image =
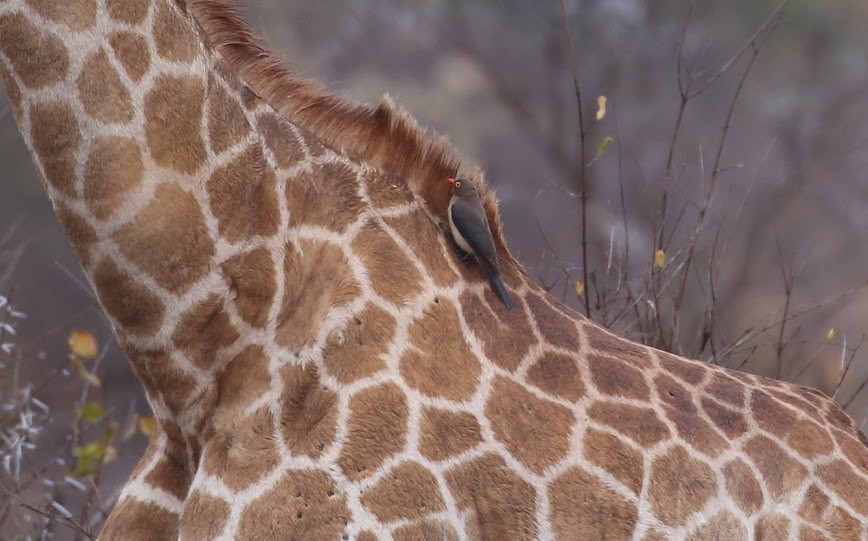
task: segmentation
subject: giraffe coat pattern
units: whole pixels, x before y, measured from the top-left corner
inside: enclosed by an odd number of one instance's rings
[[[411,539],[864,540],[868,535],[868,439],[837,405],[818,391],[690,361],[622,340],[567,309],[537,286],[508,252],[492,193],[482,196],[506,283],[517,306],[508,312],[481,277],[464,269],[441,230],[451,193],[443,179],[458,174],[461,162],[445,141],[426,134],[387,98],[374,109],[350,102],[295,74],[258,42],[227,0],[0,0],[0,73],[19,127],[63,227],[148,395],[158,425],[100,535],[103,540],[296,539]],[[483,186],[478,171],[459,171]]]

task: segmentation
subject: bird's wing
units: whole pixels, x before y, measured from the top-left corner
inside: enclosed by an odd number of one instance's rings
[[[451,217],[454,225],[474,251],[477,257],[497,269],[497,256],[488,221],[484,209],[478,201],[471,201],[461,198],[456,198],[452,207]]]

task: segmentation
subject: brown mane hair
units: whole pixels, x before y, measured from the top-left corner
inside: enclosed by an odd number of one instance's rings
[[[266,47],[245,21],[233,0],[176,0],[198,23],[208,44],[218,52],[236,74],[255,92],[286,118],[330,146],[404,180],[425,202],[431,211],[444,218],[452,190],[445,179],[460,174],[476,183],[481,192],[502,265],[523,272],[510,253],[505,243],[496,197],[486,186],[479,169],[461,171],[461,161],[458,154],[444,137],[428,133],[414,119],[385,96],[376,107],[351,100],[328,90],[318,81],[301,76],[293,67]]]

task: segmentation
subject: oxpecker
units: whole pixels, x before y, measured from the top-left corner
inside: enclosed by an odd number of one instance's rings
[[[448,178],[453,187],[453,194],[448,207],[448,214],[451,231],[454,239],[459,248],[464,252],[463,258],[473,254],[481,265],[494,291],[504,304],[511,310],[515,306],[501,278],[497,258],[496,250],[485,211],[475,187],[472,182],[464,179]]]

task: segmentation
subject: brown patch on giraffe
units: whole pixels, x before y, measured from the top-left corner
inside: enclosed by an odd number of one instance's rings
[[[358,194],[358,185],[355,172],[346,165],[339,163],[314,164],[313,170],[288,181],[286,185],[286,195],[289,212],[289,227],[310,226],[319,226],[342,234],[362,213],[365,206]],[[330,201],[325,205],[323,201]]]
[[[362,181],[373,206],[378,209],[385,209],[405,205],[414,202],[415,198],[412,192],[406,184],[400,179],[376,169],[371,169],[364,172]]]
[[[771,397],[763,391],[758,390],[754,390],[750,400],[750,405],[754,419],[760,428],[768,432],[781,438],[785,438],[789,434],[798,418],[796,414],[790,409]]]
[[[259,114],[256,120],[257,126],[266,146],[271,152],[280,168],[287,169],[296,165],[305,158],[299,139],[293,131],[290,124],[284,119],[272,112]],[[241,110],[234,112],[236,102],[232,101],[233,114],[243,115]]]
[[[354,316],[341,332],[342,340],[329,340],[323,349],[322,355],[328,374],[344,385],[372,375],[386,367],[385,361],[380,357],[388,351],[396,330],[396,321],[392,315],[372,303],[368,303],[362,311]]]
[[[805,525],[801,525],[799,529],[799,534],[798,541],[833,541],[822,532],[814,528]]]
[[[727,490],[733,500],[747,515],[751,515],[757,512],[764,505],[764,499],[761,486],[753,472],[743,460],[736,458],[726,464],[723,469],[723,476],[725,480]]]
[[[734,369],[726,369],[725,373],[729,376],[741,382],[749,387],[753,387],[757,385],[762,385],[758,378],[751,374]]]
[[[528,382],[548,393],[567,400],[578,401],[586,395],[584,385],[578,369],[578,362],[576,358],[553,352],[545,352],[542,356],[528,371],[527,376]],[[525,334],[523,333],[511,333],[515,334]]]
[[[831,437],[826,430],[822,428],[815,423],[804,419],[800,419],[794,424],[787,440],[790,447],[805,458],[814,458],[824,455],[828,455],[834,451],[834,445]]]
[[[458,541],[459,539],[457,532],[453,526],[444,521],[428,520],[401,527],[395,530],[392,534],[393,541]]]
[[[734,439],[742,435],[748,430],[747,421],[744,415],[741,413],[723,406],[707,398],[703,397],[701,400],[702,409],[709,417],[714,424],[730,439]]]
[[[284,391],[281,400],[282,407],[280,424],[287,447],[293,455],[304,455],[315,459],[320,457],[326,448],[333,444],[337,430],[338,398],[336,394],[321,384],[316,367],[309,363],[303,367],[295,364],[288,364],[281,367],[281,374],[284,380]]]
[[[404,448],[409,414],[406,397],[401,389],[393,383],[388,383],[361,391],[351,399],[349,407],[350,413],[345,444],[337,461],[343,472],[351,481],[358,481],[369,476],[390,457]]]
[[[826,513],[825,520],[822,525],[835,541],[864,541],[866,538],[864,534],[865,529],[868,525],[858,518],[853,517],[846,511],[840,507],[836,506]]]
[[[813,483],[808,489],[803,499],[802,505],[799,511],[799,516],[803,519],[827,530],[837,540],[848,540],[857,541],[862,538],[863,527],[862,522],[838,506],[832,507],[830,498],[825,493]]]
[[[671,437],[670,430],[653,409],[628,405],[605,401],[596,401],[586,410],[590,418],[598,422],[611,427],[617,432],[631,438],[643,447],[648,447]]]
[[[302,240],[297,246],[289,245],[285,252],[284,262],[285,284],[282,307],[277,319],[276,338],[279,344],[296,351],[313,342],[316,338],[323,320],[331,308],[345,306],[353,301],[362,291],[341,249],[335,245],[325,242]]]
[[[64,25],[75,31],[83,31],[93,27],[96,23],[97,6],[94,2],[86,0],[69,0],[62,2],[57,2],[54,0],[26,0],[26,3],[32,7],[36,12],[50,21]]]
[[[226,410],[231,399],[224,402],[222,396],[216,413],[222,418],[213,422],[216,428],[215,435],[205,444],[200,461],[201,467],[206,473],[218,478],[233,492],[243,491],[256,484],[278,466],[281,461],[274,442],[274,417],[267,406],[263,406],[254,413],[247,416],[240,415],[244,402],[237,400],[232,401],[238,404],[232,419]]]
[[[172,2],[156,2],[155,7],[155,12],[153,20],[152,32],[157,54],[165,60],[182,63],[192,62],[199,53],[200,40],[194,31],[191,22],[180,14]]]
[[[417,463],[410,462],[400,464],[386,474],[372,487],[364,491],[361,497],[361,503],[373,513],[382,522],[386,523],[401,520],[417,519],[429,514],[445,510],[445,505],[436,479],[429,470]]]
[[[668,541],[669,537],[653,529],[648,532],[645,535],[642,539],[642,541]]]
[[[817,407],[807,400],[798,395],[788,392],[772,389],[766,391],[772,396],[782,402],[799,409],[803,413],[813,419],[818,423],[825,424],[824,420],[817,410]]]
[[[642,453],[627,445],[618,438],[608,433],[590,427],[584,437],[584,455],[591,462],[604,469],[621,482],[628,488],[638,495],[641,490],[643,480],[644,462]]]
[[[80,75],[77,82],[79,91],[78,96],[87,114],[97,120],[108,124],[128,122],[133,118],[133,107],[131,95],[121,80],[120,76],[111,63],[106,52],[101,49],[86,59]]]
[[[677,412],[688,414],[695,413],[697,409],[694,403],[692,392],[668,375],[663,373],[657,375],[654,380],[658,396],[664,405],[664,409],[668,410],[673,409]]]
[[[231,513],[230,504],[221,499],[212,496],[200,490],[194,490],[184,502],[184,510],[180,520],[180,537],[187,539],[204,538],[211,539],[218,537],[222,532]]]
[[[269,360],[261,346],[249,345],[236,355],[220,372],[216,378],[216,385],[220,392],[218,402],[212,417],[212,423],[217,433],[230,433],[232,426],[239,421],[239,413],[251,405],[271,389],[273,382],[268,368]]]
[[[239,338],[239,334],[233,326],[225,310],[225,301],[216,294],[212,294],[208,298],[193,306],[182,316],[172,336],[173,344],[181,350],[194,365],[205,370],[210,370],[216,360],[218,351],[222,348],[232,345]]]
[[[403,303],[411,300],[424,291],[422,284],[422,278],[409,258],[390,236],[388,232],[375,222],[368,222],[362,228],[351,244],[350,248],[361,260],[368,274],[371,285],[377,294],[398,307]]]
[[[693,386],[700,385],[712,371],[709,366],[701,362],[678,357],[663,351],[656,350],[655,353],[662,369]]]
[[[184,293],[210,271],[215,250],[200,207],[194,196],[176,184],[160,184],[156,188],[150,202],[142,209],[134,220],[117,230],[113,236],[121,252],[133,263],[150,276],[162,287],[174,293]]]
[[[103,220],[109,217],[122,206],[128,193],[142,184],[144,168],[140,149],[135,141],[129,138],[112,136],[99,138],[93,142],[86,160],[84,171],[84,196],[87,204],[97,218]]]
[[[577,351],[580,345],[579,340],[579,332],[575,322],[553,309],[551,305],[553,301],[539,294],[531,293],[523,297],[536,321],[540,333],[547,344],[572,351]]]
[[[114,507],[100,534],[100,539],[132,541],[152,541],[156,539],[177,539],[179,531],[179,516],[171,511],[152,503],[140,501],[131,496],[119,501]]]
[[[90,249],[97,238],[95,230],[79,215],[68,207],[62,202],[59,201],[55,203],[55,211],[70,241],[77,258],[86,270],[90,265],[91,259]]]
[[[687,413],[670,407],[665,407],[665,412],[668,418],[675,424],[678,435],[695,449],[711,457],[716,457],[722,452],[728,449],[730,445],[728,441],[719,435],[709,423],[695,411]]]
[[[820,465],[815,468],[815,473],[826,485],[832,491],[843,500],[855,511],[861,515],[868,516],[868,482],[864,478],[854,474],[852,467],[842,460],[838,460],[830,463]]]
[[[125,0],[107,0],[107,10],[110,17],[115,21],[132,25],[137,25],[143,22],[148,12],[151,2],[129,2]]]
[[[66,47],[61,39],[46,31],[36,27],[22,15],[16,14],[0,16],[0,35],[4,36],[0,48],[12,63],[12,69],[26,87],[30,89],[38,89],[60,81],[66,76],[69,68],[69,59]],[[77,133],[77,126],[68,128]]]
[[[201,133],[201,121],[203,113],[204,87],[201,80],[195,77],[178,77],[166,74],[158,76],[144,100],[144,109],[146,140],[151,152],[151,156],[158,165],[183,173],[192,174],[201,167],[207,156]]]
[[[107,312],[125,332],[137,336],[151,336],[161,325],[165,308],[159,298],[125,271],[119,268],[115,262],[109,259],[102,259],[95,269],[93,281],[101,302]]]
[[[631,364],[644,368],[651,368],[651,362],[648,354],[648,350],[644,347],[611,334],[590,321],[583,321],[582,327],[585,333],[589,346],[599,352],[605,352],[610,355],[615,356],[626,361]]]
[[[247,506],[241,516],[237,536],[238,541],[260,541],[266,539],[309,539],[313,540],[340,539],[346,525],[353,517],[347,506],[345,496],[339,493],[333,481],[326,472],[315,470],[306,471],[289,471],[263,495]]]
[[[740,409],[744,407],[745,391],[745,386],[740,382],[726,375],[722,372],[712,372],[711,381],[705,386],[704,391],[713,397],[721,401]]]
[[[549,488],[551,522],[553,531],[561,539],[631,539],[638,519],[637,506],[611,490],[595,477],[579,468],[574,467],[564,473],[550,483]]]
[[[182,501],[186,499],[193,474],[187,467],[187,457],[186,450],[182,445],[169,441],[165,452],[159,459],[148,474],[144,478],[144,482],[153,487],[158,487]]]
[[[318,158],[324,155],[329,148],[319,138],[304,130],[299,132],[302,141],[307,150],[307,153],[313,158]],[[290,120],[292,122],[291,117]]]
[[[455,499],[459,509],[470,513],[469,521],[473,524],[475,532],[469,532],[471,538],[523,541],[536,538],[538,533],[535,512],[537,496],[533,487],[508,466],[501,457],[494,454],[488,454],[466,462],[449,469],[445,475],[448,486]]]
[[[422,409],[420,422],[419,443],[419,452],[426,458],[433,461],[440,461],[454,457],[475,447],[483,441],[479,424],[475,416],[466,412],[456,412],[427,407]]]
[[[868,448],[853,438],[851,434],[833,428],[832,433],[840,448],[844,454],[854,466],[868,476]]]
[[[34,153],[41,164],[46,180],[56,189],[69,197],[75,197],[75,167],[81,139],[79,133],[78,121],[70,105],[62,102],[33,103],[30,110],[31,134]]]
[[[799,516],[803,519],[818,525],[822,523],[827,510],[830,505],[830,498],[815,484],[811,484],[804,495],[801,506],[799,510]]]
[[[180,368],[168,352],[162,351],[137,349],[124,340],[121,344],[126,352],[134,371],[142,382],[147,392],[160,397],[172,414],[176,416],[185,412],[190,405],[196,401],[197,380],[194,376]],[[167,430],[171,438],[173,434]]]
[[[596,354],[591,354],[586,361],[591,374],[592,381],[599,392],[609,395],[648,401],[650,397],[650,391],[641,371],[615,357],[603,356]]]
[[[538,398],[518,384],[503,377],[497,377],[492,383],[492,388],[485,409],[485,414],[497,439],[504,443],[511,454],[537,474],[541,474],[562,459],[569,450],[569,438],[575,419],[570,410],[553,402]]]
[[[717,484],[714,470],[704,462],[692,458],[683,446],[675,446],[653,461],[648,495],[653,512],[667,526],[682,526],[690,515],[700,511],[717,492]]]
[[[461,309],[468,326],[475,336],[482,341],[483,348],[487,357],[494,363],[511,372],[515,371],[532,346],[537,342],[532,332],[515,332],[515,329],[528,328],[528,322],[525,311],[521,309],[521,299],[516,299],[517,309],[501,313],[495,317],[488,305],[479,295],[471,291],[464,291],[460,298]]]
[[[253,327],[260,328],[264,327],[268,319],[270,309],[277,291],[277,277],[270,251],[266,248],[258,248],[251,251],[239,254],[227,260],[220,266],[224,279],[229,287],[232,301],[242,319]]]
[[[236,243],[245,242],[254,236],[270,236],[276,234],[280,223],[276,178],[275,174],[264,158],[260,144],[254,144],[227,164],[213,172],[207,183],[207,188],[211,209],[218,222],[218,228],[221,235],[230,242]]]
[[[250,136],[251,127],[239,103],[228,94],[224,86],[217,81],[213,81],[209,87],[208,102],[209,106],[208,115],[208,121],[209,139],[212,151],[216,153],[220,153],[241,142]],[[266,137],[265,144],[270,143]]]
[[[481,363],[471,351],[458,323],[458,315],[452,303],[441,301],[427,308],[425,316],[415,321],[410,328],[408,334],[413,347],[403,354],[400,361],[401,375],[409,386],[431,397],[440,397],[455,401],[469,400],[474,395],[479,381],[481,370]]]
[[[432,223],[430,218],[419,208],[403,216],[383,218],[384,220],[408,245],[413,246],[416,256],[423,264],[428,274],[438,287],[448,287],[454,284],[458,277],[456,273],[449,265],[446,258],[446,251],[444,250],[442,233]]]
[[[133,81],[138,82],[143,78],[150,68],[150,53],[147,40],[142,34],[136,32],[120,31],[109,34],[109,43],[116,57],[123,67],[127,74]]]
[[[866,440],[864,435],[855,424],[855,422],[835,403],[828,399],[827,403],[829,408],[826,414],[826,419],[828,423],[849,433],[855,433],[860,436],[861,441],[868,447],[868,440]]]
[[[362,531],[358,536],[355,541],[379,541],[379,538],[374,534],[369,531]]]
[[[762,516],[757,522],[754,529],[754,538],[760,541],[790,541],[789,533],[790,527],[790,521],[788,517],[779,513]]]
[[[792,458],[779,446],[772,440],[764,436],[756,436],[743,445],[744,451],[753,461],[759,470],[771,495],[777,502],[785,498],[803,482],[808,473],[805,467]]]
[[[705,521],[686,537],[686,541],[709,541],[732,540],[748,539],[748,532],[744,524],[734,515],[728,511],[722,511]]]

